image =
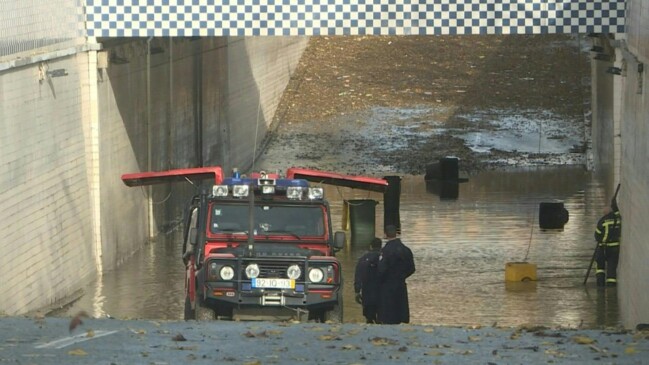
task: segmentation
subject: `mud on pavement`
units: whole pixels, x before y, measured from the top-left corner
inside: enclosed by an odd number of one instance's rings
[[[69,333],[69,319],[55,318],[0,318],[0,363],[41,364],[201,364],[227,363],[238,364],[299,364],[303,363],[340,364],[390,364],[404,362],[412,363],[467,364],[535,364],[544,363],[577,364],[591,363],[604,364],[643,364],[649,351],[649,332],[631,331],[606,331],[571,329],[552,329],[541,327],[500,328],[494,327],[441,327],[410,325],[373,325],[251,322],[141,321],[126,321],[110,319],[88,319]]]

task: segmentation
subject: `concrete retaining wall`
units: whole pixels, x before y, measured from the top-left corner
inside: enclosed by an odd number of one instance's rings
[[[86,126],[88,85],[88,52],[73,55],[0,73],[0,202],[0,281],[0,312],[18,313],[43,306],[69,295],[79,288],[80,282],[95,275],[96,261],[90,188],[88,179],[89,157],[87,153],[89,130]],[[68,75],[59,77],[47,77],[45,72],[63,69]]]
[[[606,185],[610,187],[615,184],[614,178],[616,169],[615,161],[616,159],[614,146],[613,142],[615,138],[615,124],[620,122],[615,120],[615,102],[613,93],[615,81],[613,75],[606,73],[606,69],[613,66],[613,62],[603,61],[598,61],[593,59],[591,62],[592,90],[592,146],[594,158],[594,169],[601,176],[608,180]],[[595,43],[607,43],[605,42],[595,41]]]
[[[105,271],[114,268],[148,238],[147,188],[126,188],[119,179],[121,173],[201,166],[222,165],[227,172],[233,167],[244,169],[250,166],[275,112],[281,96],[307,42],[307,38],[278,38],[229,38],[173,39],[135,40],[125,43],[105,44],[112,60],[100,84],[99,95],[101,135],[102,235]],[[194,188],[187,184],[153,187],[154,231],[170,229],[182,215],[181,211]],[[147,46],[154,51],[147,58]]]
[[[19,314],[49,305],[74,293],[97,274],[114,269],[160,230],[173,228],[193,188],[189,185],[154,188],[151,200],[155,221],[149,231],[148,189],[126,187],[119,178],[122,173],[198,166],[221,165],[227,169],[249,167],[271,121],[282,93],[308,41],[305,37],[227,38],[138,39],[117,39],[103,44],[109,60],[107,68],[97,69],[97,51],[79,52],[67,57],[53,56],[43,63],[49,70],[64,69],[67,76],[39,79],[39,63],[19,68],[8,68],[0,74],[0,207],[0,276],[0,313]]]
[[[623,49],[624,63],[620,59],[620,65],[626,68],[625,76],[620,78],[624,81],[622,116],[622,149],[620,207],[624,220],[619,275],[619,296],[625,327],[633,327],[639,323],[649,323],[649,264],[649,238],[647,238],[647,227],[649,227],[649,163],[649,94],[647,73],[649,69],[649,3],[643,0],[627,0],[628,28],[627,41],[628,51]],[[644,72],[638,72],[639,63],[643,64]]]

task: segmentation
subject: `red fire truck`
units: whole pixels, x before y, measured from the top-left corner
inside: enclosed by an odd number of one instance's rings
[[[290,318],[342,322],[342,268],[334,253],[345,245],[345,232],[333,232],[329,204],[324,198],[323,183],[382,192],[388,187],[388,181],[378,178],[348,175],[298,168],[289,168],[285,176],[263,172],[242,176],[235,172],[233,176],[225,177],[220,166],[128,174],[122,175],[122,181],[130,187],[186,180],[210,179],[209,185],[203,184],[186,209],[182,247],[184,263],[186,267],[184,319],[286,319]]]

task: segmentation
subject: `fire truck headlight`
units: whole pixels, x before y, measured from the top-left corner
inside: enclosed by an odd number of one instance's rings
[[[227,197],[228,195],[228,186],[224,185],[213,185],[212,195],[216,197]]]
[[[303,187],[296,187],[292,186],[287,188],[286,194],[288,199],[293,199],[298,200],[302,198],[303,191]]]
[[[246,276],[250,279],[256,278],[259,276],[260,272],[259,266],[256,264],[251,264],[247,266],[245,270]]]
[[[262,189],[262,194],[267,195],[271,195],[275,193],[275,186],[271,185],[266,185],[261,187]]]
[[[219,274],[222,280],[232,280],[234,277],[234,269],[230,266],[223,266],[220,270]]]
[[[299,266],[297,265],[292,265],[288,267],[287,271],[287,275],[289,279],[293,279],[295,280],[299,278],[301,274],[301,270]]]
[[[247,185],[234,185],[233,188],[233,196],[238,197],[247,197],[249,193],[249,186]]]
[[[318,283],[322,281],[324,277],[324,274],[322,270],[318,268],[310,268],[308,273],[309,281],[314,283]]]
[[[319,200],[323,199],[323,193],[324,195],[323,188],[309,188],[308,191],[308,198],[311,200]]]

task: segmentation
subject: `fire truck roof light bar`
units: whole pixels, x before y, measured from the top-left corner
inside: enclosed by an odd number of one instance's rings
[[[308,187],[308,181],[301,179],[266,179],[244,178],[237,179],[235,178],[225,178],[221,184],[230,186],[237,185],[249,185],[251,184],[256,187],[267,185],[275,185],[279,189],[284,190],[291,186],[298,186],[306,188]]]

